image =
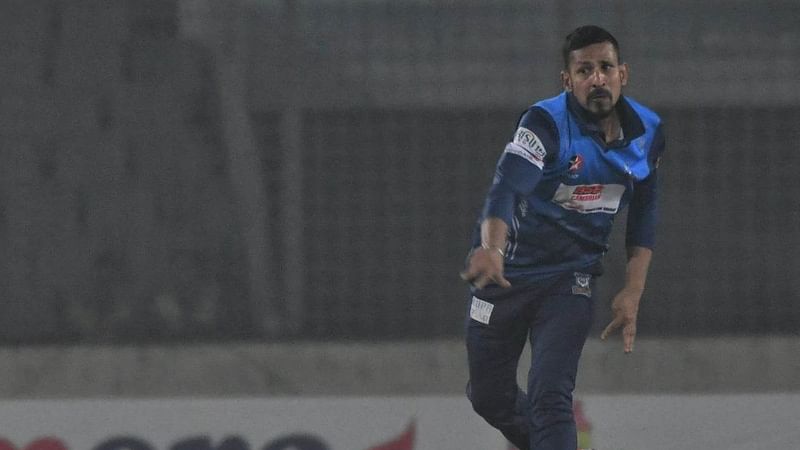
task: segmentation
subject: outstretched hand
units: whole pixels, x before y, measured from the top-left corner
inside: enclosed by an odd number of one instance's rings
[[[494,248],[488,248],[478,247],[472,252],[469,258],[466,270],[460,273],[461,278],[476,288],[481,289],[490,283],[495,283],[504,288],[511,287],[510,282],[503,276],[503,255]]]
[[[638,308],[642,293],[639,291],[631,289],[622,289],[615,297],[612,303],[612,307],[613,319],[601,334],[601,339],[604,340],[618,329],[622,327],[623,343],[623,348],[625,353],[632,353],[634,346],[634,342],[636,335],[636,325],[638,313]]]

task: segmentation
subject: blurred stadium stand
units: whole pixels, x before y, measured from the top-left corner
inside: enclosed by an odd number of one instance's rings
[[[312,0],[238,0],[225,3],[208,0],[13,0],[0,2],[0,78],[5,89],[0,99],[0,253],[0,341],[7,343],[221,341],[231,339],[359,339],[382,340],[460,336],[467,291],[457,278],[495,161],[526,105],[557,92],[561,39],[573,27],[591,21],[616,33],[633,74],[629,94],[661,112],[668,128],[668,152],[663,164],[663,208],[659,244],[640,318],[639,332],[645,337],[796,333],[800,328],[798,199],[800,91],[796,89],[800,35],[795,23],[800,7],[796,2],[576,1],[468,0],[464,1]],[[608,318],[608,300],[622,276],[622,229],[617,230],[597,306],[597,327]],[[247,153],[235,153],[250,132],[256,145],[256,176],[247,173]],[[241,175],[264,191],[243,201]],[[249,216],[255,203],[267,222]],[[244,107],[249,123],[231,116]]]

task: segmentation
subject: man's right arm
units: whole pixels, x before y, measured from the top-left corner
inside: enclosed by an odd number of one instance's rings
[[[522,117],[512,140],[506,146],[497,165],[494,180],[487,196],[482,215],[481,228],[481,246],[472,250],[466,271],[460,275],[478,289],[494,282],[502,287],[507,287],[511,284],[503,277],[503,266],[507,242],[508,231],[512,225],[514,207],[518,198],[523,198],[533,192],[541,177],[545,163],[555,158],[557,153],[557,133],[551,117],[545,111],[538,108],[531,108]]]
[[[503,275],[503,268],[508,228],[506,222],[496,217],[486,217],[481,223],[481,246],[472,250],[466,270],[461,273],[461,278],[480,290],[487,285],[493,283],[505,288],[510,287],[510,283]]]

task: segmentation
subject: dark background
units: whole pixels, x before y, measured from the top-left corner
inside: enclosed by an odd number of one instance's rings
[[[6,344],[168,342],[246,340],[386,340],[460,336],[467,292],[457,276],[469,246],[469,236],[501,150],[514,131],[517,115],[535,100],[557,94],[561,39],[578,24],[598,23],[616,34],[631,69],[630,95],[657,110],[666,124],[668,143],[661,170],[662,208],[658,244],[640,314],[640,336],[795,334],[800,327],[798,243],[800,95],[797,88],[800,4],[794,2],[682,1],[335,1],[7,0],[0,2],[0,264],[0,341]],[[624,216],[619,219],[597,298],[597,330],[606,323],[611,297],[622,281]]]

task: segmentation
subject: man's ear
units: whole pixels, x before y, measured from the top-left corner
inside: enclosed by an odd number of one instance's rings
[[[626,63],[622,63],[620,66],[620,75],[621,85],[624,86],[627,84],[629,76],[629,67]]]
[[[565,91],[570,92],[572,91],[572,82],[569,73],[563,70],[560,73],[561,80],[562,86]]]

